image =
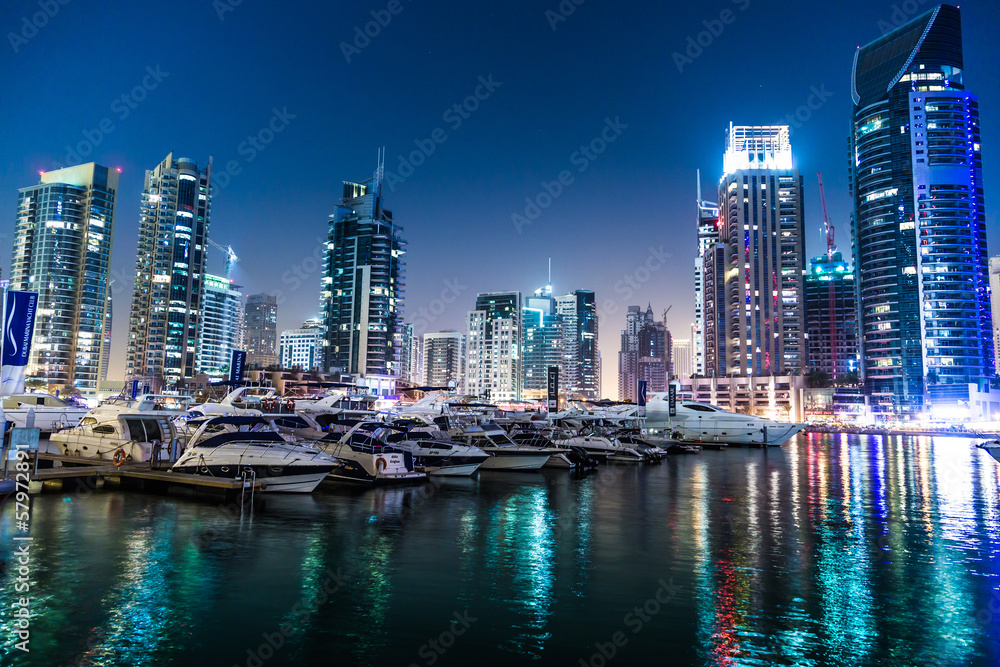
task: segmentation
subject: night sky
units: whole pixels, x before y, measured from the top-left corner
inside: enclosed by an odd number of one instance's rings
[[[68,147],[90,149],[80,160],[122,168],[112,263],[116,276],[112,378],[122,376],[143,175],[169,153],[215,164],[216,183],[210,236],[242,257],[233,277],[246,293],[279,293],[279,329],[294,327],[317,312],[320,270],[314,258],[344,181],[370,178],[379,146],[387,147],[385,201],[405,230],[407,253],[406,318],[428,331],[464,327],[478,291],[533,290],[545,283],[549,256],[555,293],[593,288],[600,304],[604,394],[616,397],[619,336],[628,304],[651,304],[658,314],[672,304],[668,325],[676,337],[688,338],[693,317],[695,170],[701,168],[706,198],[715,199],[727,124],[776,124],[812,99],[815,108],[792,134],[793,153],[806,182],[809,256],[823,252],[822,215],[815,173],[822,170],[840,248],[850,252],[847,137],[851,109],[850,76],[854,49],[879,37],[884,29],[933,7],[922,0],[817,2],[730,0],[690,3],[619,3],[603,0],[549,1],[504,3],[378,1],[315,3],[210,0],[157,3],[68,1],[36,31],[22,20],[42,11],[37,1],[7,0],[0,11],[4,138],[0,146],[1,265],[7,278],[18,188],[38,183],[37,172],[67,163]],[[980,96],[990,247],[995,255],[1000,244],[1000,88],[996,45],[1000,8],[994,0],[962,3],[967,87]],[[529,225],[516,226],[511,215],[526,216],[527,197],[542,205]],[[579,151],[603,135],[608,141],[599,155]],[[209,271],[222,274],[224,256],[211,249]],[[357,38],[367,25],[374,37]]]

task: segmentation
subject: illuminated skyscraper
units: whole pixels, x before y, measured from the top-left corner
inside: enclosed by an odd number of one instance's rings
[[[465,392],[464,380],[466,365],[466,339],[465,335],[453,330],[424,334],[422,347],[423,357],[422,365],[424,373],[423,384],[434,387],[445,387],[454,386],[456,392]]]
[[[326,332],[324,357],[327,370],[338,369],[346,373],[365,375],[398,376],[399,351],[395,347],[396,328],[403,323],[403,309],[406,242],[400,236],[402,228],[395,224],[392,212],[384,208],[381,192],[381,176],[378,172],[373,178],[362,183],[344,182],[343,196],[329,222],[321,289],[321,314]]]
[[[146,171],[141,207],[135,284],[130,312],[126,378],[148,378],[155,386],[160,383],[171,386],[195,373],[210,220],[212,187],[212,159],[203,170],[192,160],[183,157],[175,161],[171,152],[155,169]]]
[[[244,327],[248,366],[265,368],[278,365],[279,361],[277,345],[277,297],[264,293],[247,296],[245,311]]]
[[[706,376],[740,375],[745,376],[796,375],[806,368],[804,276],[803,180],[793,165],[788,126],[729,126],[724,157],[724,171],[719,190],[719,242],[708,247],[704,258],[705,336]]]
[[[520,292],[478,293],[475,310],[468,312],[466,389],[467,393],[495,401],[520,401],[522,392],[522,296]]]
[[[995,363],[998,375],[1000,372],[1000,355],[996,354],[1000,347],[1000,256],[994,256],[989,259],[989,276],[991,292],[991,303],[994,349],[994,353],[996,357]]]
[[[244,320],[243,295],[238,287],[223,277],[206,274],[204,278],[203,314],[197,349],[196,372],[208,375],[212,381],[221,381],[228,378],[232,359],[232,350],[244,350],[243,328]]]
[[[85,395],[96,395],[98,381],[106,371],[106,360],[102,365],[105,328],[108,324],[109,271],[114,222],[114,211],[119,178],[118,171],[93,163],[41,173],[39,184],[19,190],[10,282],[11,290],[38,292],[34,340],[26,374],[54,384],[73,384]]]
[[[564,360],[563,371],[560,377],[560,388],[571,396],[576,395],[590,399],[600,399],[601,383],[601,361],[598,348],[598,329],[599,321],[596,308],[596,296],[592,290],[577,290],[566,295],[555,297],[557,316],[561,319],[563,328],[563,352]]]
[[[808,345],[808,371],[826,373],[832,381],[858,372],[857,337],[857,312],[854,274],[838,250],[830,256],[826,254],[812,259],[809,273],[805,280]]]
[[[695,262],[695,318],[693,338],[692,343],[694,347],[694,372],[698,374],[705,374],[704,301],[704,260],[707,251],[719,242],[719,207],[717,201],[706,201],[702,199],[700,169],[697,175],[697,230],[698,250]]]
[[[919,414],[927,404],[951,404],[968,400],[968,386],[994,374],[994,350],[989,295],[978,98],[965,88],[960,11],[954,6],[940,5],[857,51],[851,80],[854,106],[851,137],[851,180],[854,209],[852,228],[857,281],[862,372],[873,411],[908,416]]]

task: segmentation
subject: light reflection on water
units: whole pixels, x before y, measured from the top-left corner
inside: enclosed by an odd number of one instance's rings
[[[255,653],[268,657],[263,664],[464,665],[494,656],[506,664],[591,661],[618,631],[626,638],[613,659],[623,664],[710,664],[714,665],[995,664],[1000,630],[1000,467],[967,438],[802,435],[779,450],[736,450],[673,458],[650,468],[615,467],[578,480],[561,471],[532,474],[483,473],[478,479],[442,480],[421,487],[327,490],[305,497],[270,497],[251,519],[236,520],[218,506],[165,497],[102,492],[86,496],[47,494],[35,498],[32,519],[32,653],[15,656],[10,617],[0,615],[0,663],[35,665],[246,665]],[[9,609],[17,595],[13,507],[5,506],[0,517],[0,609]],[[634,613],[653,599],[662,579],[681,587],[677,597],[638,624]],[[314,613],[295,613],[329,583],[333,572],[344,582]],[[476,621],[460,636],[447,635],[462,613]],[[258,653],[266,636],[281,637],[281,647]]]

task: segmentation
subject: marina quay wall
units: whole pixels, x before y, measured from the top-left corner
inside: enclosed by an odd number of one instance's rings
[[[749,376],[745,377],[703,378],[688,378],[680,381],[679,398],[709,403],[730,411],[797,422],[804,420],[804,404],[805,378],[801,376]]]

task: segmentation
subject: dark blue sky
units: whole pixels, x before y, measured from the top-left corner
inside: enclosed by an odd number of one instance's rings
[[[615,395],[617,351],[627,305],[651,302],[657,313],[673,303],[669,324],[677,337],[688,337],[693,308],[695,170],[700,168],[708,199],[719,179],[726,126],[777,122],[807,102],[814,89],[829,97],[791,136],[796,163],[806,177],[809,254],[822,252],[821,215],[815,173],[822,170],[841,249],[850,249],[846,138],[851,110],[850,71],[855,47],[880,37],[883,27],[933,7],[933,2],[851,0],[833,3],[722,0],[694,3],[617,3],[587,0],[552,28],[558,0],[510,3],[431,2],[271,3],[231,0],[156,3],[68,1],[34,35],[22,21],[41,10],[37,1],[15,0],[0,8],[3,94],[0,103],[7,131],[0,147],[1,264],[7,277],[17,189],[36,183],[38,171],[66,161],[68,146],[96,144],[85,160],[122,168],[112,265],[127,283],[133,269],[142,176],[170,152],[204,162],[213,155],[217,177],[234,160],[239,172],[214,197],[211,236],[242,256],[234,277],[248,292],[280,292],[279,328],[294,327],[317,310],[319,273],[313,258],[344,181],[366,179],[375,169],[377,147],[387,147],[386,173],[400,174],[400,156],[434,143],[434,151],[404,180],[386,187],[386,200],[408,239],[406,305],[410,322],[425,308],[426,330],[461,328],[477,292],[516,289],[529,292],[545,282],[547,257],[552,257],[554,290],[595,289],[603,312],[600,335],[606,395]],[[980,95],[991,252],[1000,252],[997,207],[1000,200],[1000,83],[996,43],[1000,9],[993,0],[975,0],[962,4],[967,86]],[[573,180],[520,234],[511,219],[567,169]],[[115,362],[123,362],[131,286],[115,292]],[[375,11],[392,19],[358,52],[343,53]],[[673,57],[709,27],[722,32],[681,68]],[[619,122],[604,153],[587,158],[576,151],[601,136],[609,118]],[[246,140],[270,125],[278,131],[256,148]],[[448,111],[478,90],[472,113]],[[223,256],[215,252],[208,268],[222,274]],[[141,101],[120,99],[145,83]]]

